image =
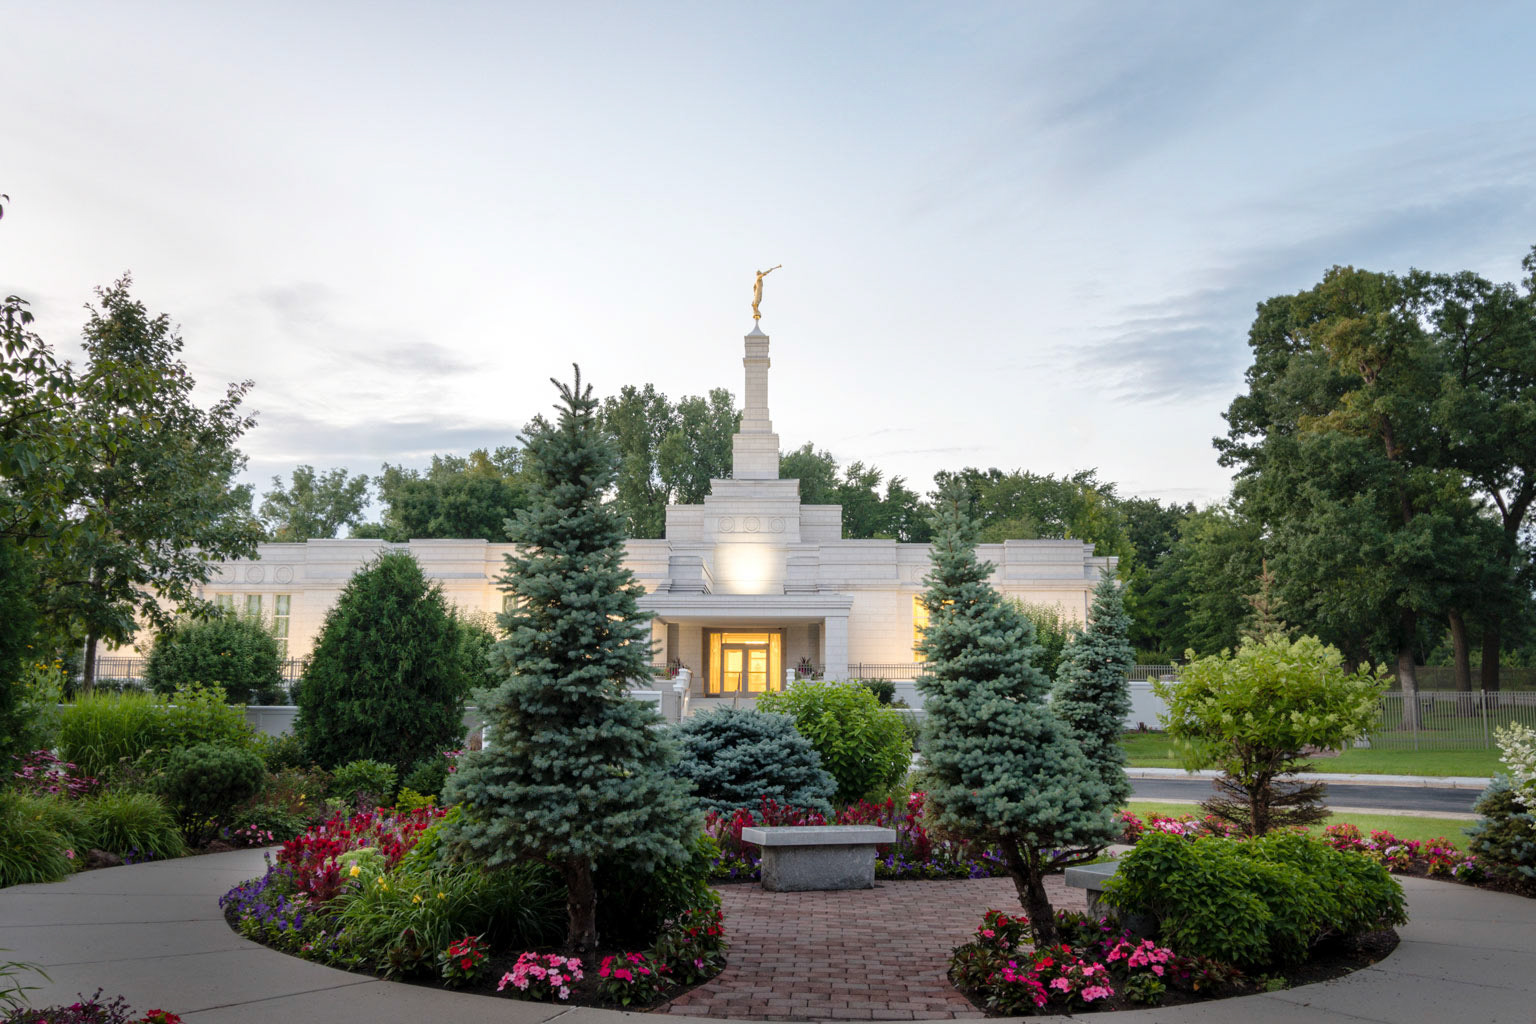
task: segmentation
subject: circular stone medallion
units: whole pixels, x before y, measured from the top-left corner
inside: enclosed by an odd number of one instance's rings
[[[745,531],[753,533],[758,532],[760,525],[759,517],[749,516],[744,521]]]
[[[286,565],[277,567],[274,572],[274,578],[277,583],[284,584],[291,582],[293,578],[293,571],[291,567]]]
[[[718,528],[721,533],[730,533],[734,531],[735,527],[735,522],[733,517],[726,516],[720,519]]]
[[[265,575],[265,571],[263,567],[259,566],[252,566],[246,569],[245,577],[247,582],[252,583],[260,583],[264,581]]]

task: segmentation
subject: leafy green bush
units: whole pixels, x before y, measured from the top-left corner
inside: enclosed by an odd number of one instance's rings
[[[232,818],[236,809],[260,791],[267,775],[258,755],[246,750],[209,743],[203,743],[173,751],[168,757],[159,784],[161,793],[175,808],[179,825],[189,842],[198,845],[213,835],[221,821]]]
[[[65,854],[75,852],[67,839],[36,813],[36,804],[61,802],[27,797],[0,789],[0,888],[14,885],[56,881],[68,875],[78,861]]]
[[[269,833],[273,842],[285,842],[304,831],[307,823],[305,817],[291,813],[282,807],[271,803],[261,802],[241,809],[226,822],[234,832]]]
[[[440,797],[449,775],[449,760],[440,754],[435,754],[423,759],[415,764],[404,779],[402,785],[423,795]]]
[[[409,787],[402,787],[396,796],[394,803],[398,811],[407,813],[425,807],[435,806],[437,797],[422,794]]]
[[[597,887],[598,929],[605,943],[628,948],[644,947],[654,941],[667,920],[689,909],[711,905],[715,897],[709,883],[717,847],[701,830],[690,843],[684,860],[663,862],[654,870],[647,871],[621,858],[600,860],[594,875]]]
[[[259,618],[228,613],[204,621],[181,620],[157,637],[145,667],[144,680],[156,693],[169,694],[192,683],[221,686],[237,704],[276,704],[282,698],[282,651],[278,640]]]
[[[671,772],[691,781],[704,810],[727,813],[738,808],[756,808],[765,797],[784,804],[832,814],[830,799],[838,788],[835,780],[821,768],[821,757],[786,715],[726,708],[691,716],[675,730],[683,753]]]
[[[386,805],[391,802],[395,794],[397,773],[395,766],[368,759],[360,759],[348,763],[337,769],[332,776],[329,794],[354,804],[364,800],[372,801],[376,805]]]
[[[262,758],[267,770],[274,773],[290,770],[301,770],[309,767],[311,764],[300,738],[290,731],[279,736],[261,735],[256,740],[255,749]]]
[[[415,871],[405,861],[386,875],[369,874],[370,882],[345,888],[330,905],[337,910],[347,946],[389,977],[436,971],[437,955],[451,943],[468,935],[480,935],[486,942],[527,949],[557,939],[564,927],[563,894],[550,869],[531,863],[490,870],[464,865]]]
[[[389,550],[354,575],[327,616],[297,696],[299,711],[294,728],[313,758],[327,769],[361,758],[383,761],[403,770],[430,755],[459,745],[463,734],[462,707],[471,685],[482,678],[465,662],[471,649],[439,586],[428,582],[414,559],[407,553]]]
[[[880,704],[889,705],[893,702],[895,694],[895,685],[893,681],[886,679],[865,679],[857,681],[874,695]]]
[[[148,855],[160,858],[180,857],[187,853],[187,848],[171,809],[153,794],[110,792],[80,802],[87,841],[86,845],[120,855]]]
[[[201,742],[247,749],[257,746],[257,734],[246,722],[241,707],[226,704],[222,689],[195,685],[180,689],[169,697],[130,693],[114,694],[84,694],[61,711],[59,738],[60,754],[87,774],[105,777],[125,762],[152,769],[163,765],[172,751]]]
[[[1524,882],[1528,885],[1536,884],[1536,815],[1519,801],[1517,790],[1507,775],[1495,775],[1473,808],[1483,818],[1466,830],[1470,838],[1469,847],[1491,874]]]
[[[1080,628],[1076,620],[1067,615],[1060,605],[1032,603],[1016,598],[1007,598],[1008,602],[1017,608],[1020,613],[1034,625],[1036,649],[1030,653],[1029,662],[1053,682],[1057,676],[1059,666],[1068,645]]]
[[[1156,914],[1163,940],[1184,955],[1209,957],[1245,968],[1301,962],[1319,940],[1332,935],[1353,935],[1406,922],[1406,909],[1401,887],[1380,864],[1358,853],[1341,851],[1294,832],[1274,833],[1247,842],[1215,836],[1194,841],[1160,832],[1147,832],[1121,861],[1116,874],[1105,884],[1104,901],[1125,911]]]
[[[758,699],[758,711],[787,714],[821,757],[821,765],[837,782],[836,800],[842,804],[878,796],[903,778],[911,761],[911,747],[899,713],[882,705],[871,692],[859,684],[830,681],[799,680],[783,692],[762,694]]]

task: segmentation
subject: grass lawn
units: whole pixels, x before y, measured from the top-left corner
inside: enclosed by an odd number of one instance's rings
[[[1462,829],[1473,824],[1473,820],[1405,816],[1386,814],[1367,814],[1347,813],[1340,815],[1332,815],[1318,830],[1327,825],[1343,823],[1353,824],[1367,835],[1372,830],[1387,830],[1402,839],[1427,840],[1444,837],[1464,851],[1468,841]],[[1144,819],[1151,813],[1173,817],[1186,814],[1199,814],[1198,808],[1191,804],[1135,801],[1128,804],[1126,809]]]
[[[1318,771],[1344,773],[1487,777],[1501,770],[1498,750],[1418,751],[1395,749],[1351,749],[1335,756],[1319,757],[1315,762]],[[1132,767],[1181,768],[1174,742],[1161,732],[1125,733],[1121,739]]]

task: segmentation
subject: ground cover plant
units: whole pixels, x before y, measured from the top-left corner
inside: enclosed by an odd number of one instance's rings
[[[0,1019],[0,1024],[182,1024],[182,1016],[163,1009],[153,1009],[136,1014],[121,995],[102,1000],[102,989],[89,996],[81,996],[75,1003],[39,1008],[16,1007]]]

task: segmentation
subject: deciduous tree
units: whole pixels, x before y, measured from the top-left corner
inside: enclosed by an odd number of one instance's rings
[[[313,465],[300,465],[293,470],[290,485],[285,487],[280,477],[272,477],[272,489],[265,493],[259,509],[267,540],[275,542],[300,542],[317,538],[335,538],[342,527],[359,525],[368,499],[368,476],[351,477],[345,468],[336,468],[317,475]]]

